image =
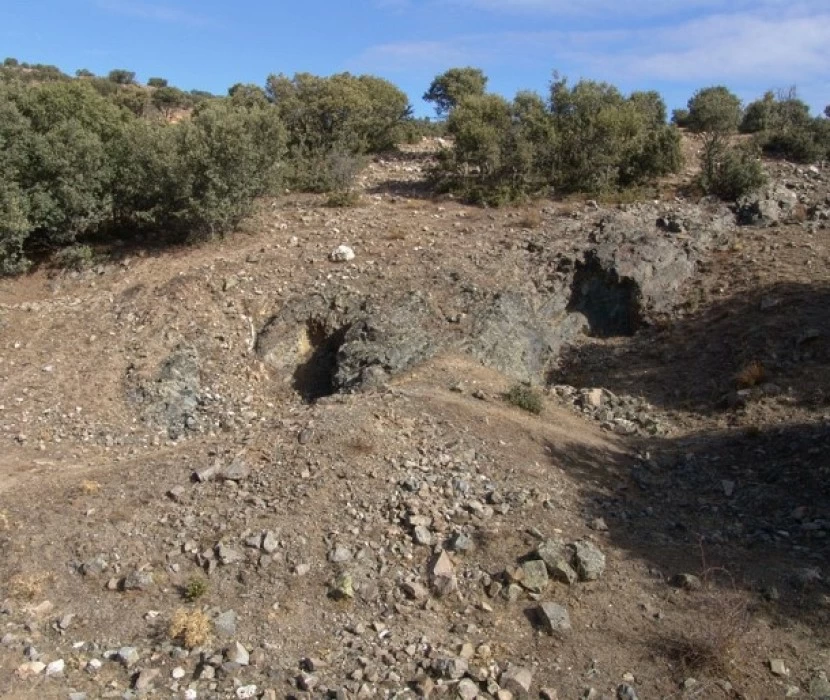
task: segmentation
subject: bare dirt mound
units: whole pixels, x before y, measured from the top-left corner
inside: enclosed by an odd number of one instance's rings
[[[137,252],[84,273],[0,281],[0,624],[0,693],[5,697],[361,697],[762,698],[828,695],[830,607],[829,348],[827,319],[829,175],[775,163],[771,191],[733,210],[716,202],[674,199],[615,207],[567,202],[494,212],[429,198],[423,179],[430,150],[378,159],[365,174],[362,203],[354,209],[332,210],[310,196],[267,202],[241,234],[199,248],[158,255]],[[543,411],[535,416],[506,401],[507,390],[522,382],[539,392]],[[343,243],[354,249],[354,260],[335,263],[329,254]]]

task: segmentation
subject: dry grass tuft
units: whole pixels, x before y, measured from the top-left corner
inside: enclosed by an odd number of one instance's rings
[[[189,611],[185,609],[180,609],[175,612],[170,624],[169,634],[172,639],[181,643],[185,648],[192,649],[204,645],[211,637],[212,623],[206,614],[199,610]]]
[[[541,226],[543,222],[542,216],[538,210],[527,210],[517,222],[517,227],[525,229],[535,229]]]
[[[707,567],[706,554],[701,543],[700,548],[702,567],[702,588],[692,594],[690,601],[693,606],[697,622],[694,626],[685,627],[672,636],[660,639],[657,644],[659,651],[677,666],[679,673],[684,676],[694,673],[700,674],[704,673],[729,678],[733,658],[740,650],[740,643],[750,630],[751,616],[747,595],[736,586],[734,579],[727,569]]]
[[[28,572],[16,574],[10,578],[8,585],[8,589],[10,597],[21,600],[31,601],[36,599],[42,597],[46,585],[52,581],[53,575],[47,572]]]
[[[659,640],[659,646],[666,657],[678,666],[681,675],[706,673],[728,678],[732,659],[738,650],[741,640],[748,634],[751,617],[745,597],[737,593],[730,593],[726,591],[706,589],[700,595],[696,608],[698,623],[693,627],[689,627],[673,636]]]
[[[83,480],[80,487],[82,492],[87,495],[91,495],[98,494],[101,490],[101,484],[96,481],[88,480]]]
[[[751,388],[764,382],[766,378],[766,370],[763,364],[759,361],[755,360],[744,366],[737,374],[735,378],[738,387],[744,389]]]
[[[790,216],[790,220],[795,223],[803,223],[809,219],[809,213],[806,207],[801,203],[797,203],[792,209]]]
[[[375,446],[367,437],[360,435],[349,438],[345,443],[345,448],[354,455],[372,455],[375,451]]]

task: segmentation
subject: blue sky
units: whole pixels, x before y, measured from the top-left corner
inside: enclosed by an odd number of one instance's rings
[[[267,0],[4,0],[0,28],[0,56],[13,56],[24,61],[56,64],[68,73],[83,67],[103,74],[116,67],[137,71],[140,80],[159,75],[186,89],[203,89],[223,94],[236,81],[263,84],[268,73],[309,71],[320,75],[343,71],[375,74],[392,80],[409,94],[417,115],[432,114],[420,97],[434,76],[451,66],[479,66],[490,76],[490,88],[511,97],[519,88],[546,92],[554,68],[574,79],[582,77],[611,81],[624,90],[658,89],[671,107],[683,106],[696,87],[723,83],[748,101],[768,90],[797,85],[800,96],[818,112],[830,101],[830,0],[417,0],[322,0],[306,2]]]

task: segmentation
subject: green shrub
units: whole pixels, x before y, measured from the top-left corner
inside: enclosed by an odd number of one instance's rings
[[[161,86],[154,90],[150,96],[149,100],[153,107],[166,119],[170,119],[177,111],[188,108],[191,104],[191,100],[189,95],[183,91],[177,88],[165,86]]]
[[[435,78],[423,96],[424,100],[435,104],[436,113],[441,117],[447,116],[461,101],[469,97],[479,97],[484,95],[488,79],[480,69],[467,67],[465,68],[453,68]]]
[[[336,208],[349,208],[358,206],[361,200],[360,195],[358,192],[348,190],[334,191],[328,196],[325,202],[325,207]]]
[[[656,127],[665,125],[667,121],[667,109],[664,101],[661,95],[655,91],[635,91],[629,96],[629,100],[634,107],[644,116],[647,124]]]
[[[302,73],[290,78],[283,75],[273,75],[268,78],[266,92],[286,126],[290,153],[293,159],[315,158],[334,149],[340,149],[355,154],[380,152],[395,147],[411,112],[406,94],[387,81],[370,76],[354,76],[344,73],[325,78]]]
[[[453,139],[453,149],[443,152],[434,179],[438,188],[455,191],[471,201],[496,205],[546,193],[552,188],[562,192],[610,193],[641,184],[652,178],[678,170],[682,164],[679,131],[665,123],[666,106],[656,92],[642,92],[626,97],[610,84],[582,80],[571,88],[563,78],[552,83],[549,105],[533,92],[519,93],[511,103],[496,95],[472,95],[461,100],[451,112],[447,122],[447,132]]]
[[[136,74],[134,72],[123,69],[114,69],[109,72],[107,78],[110,81],[119,85],[131,85],[135,83]]]
[[[505,400],[512,405],[523,410],[536,415],[540,414],[544,407],[542,395],[536,390],[525,384],[517,384],[512,386],[505,396]]]
[[[765,153],[771,156],[785,159],[801,163],[811,163],[823,157],[827,152],[816,139],[816,135],[812,129],[802,129],[783,130],[772,132],[764,135],[761,140],[762,148]]]
[[[559,188],[567,192],[582,191],[604,193],[636,184],[653,177],[676,171],[682,163],[679,133],[665,123],[665,106],[655,93],[635,93],[627,99],[612,85],[583,80],[570,89],[565,79],[554,81],[551,90],[551,107],[558,139],[557,171],[556,182]]]
[[[0,275],[10,275],[25,272],[29,267],[30,263],[25,254],[24,247],[32,229],[28,216],[26,197],[17,184],[13,180],[7,179],[6,174],[0,171]],[[0,143],[0,152],[2,152],[2,143]]]
[[[688,107],[689,114],[688,121],[688,128],[697,133],[708,132],[715,132],[730,133],[737,131],[742,118],[741,100],[724,86],[716,86],[701,89],[689,100]]]
[[[690,114],[689,109],[675,109],[672,113],[672,118],[671,120],[673,124],[680,128],[689,128]]]
[[[194,602],[206,595],[209,589],[209,585],[207,580],[200,576],[194,576],[189,579],[183,589],[183,597],[189,602]]]
[[[237,83],[228,90],[228,95],[237,105],[251,107],[264,105],[268,103],[268,98],[265,90],[256,85]]]
[[[147,84],[149,87],[158,88],[163,88],[168,87],[168,80],[158,77],[152,77],[148,79]]]
[[[809,105],[798,99],[793,88],[788,94],[778,98],[773,92],[767,92],[763,98],[752,103],[747,108],[741,126],[741,132],[755,134],[758,143],[767,155],[804,163],[813,161],[825,156],[827,152],[826,142],[822,133],[821,120],[811,117]]]
[[[53,256],[52,261],[53,266],[63,269],[81,271],[91,268],[94,262],[94,252],[89,246],[75,244],[57,251]]]
[[[730,146],[724,137],[707,139],[704,144],[700,184],[705,192],[716,195],[725,200],[733,201],[762,187],[766,182],[766,177],[756,148],[751,146]]]
[[[432,120],[427,117],[423,118],[412,118],[405,121],[401,131],[401,139],[404,143],[411,144],[417,144],[424,138],[430,138],[443,137],[447,134],[445,122]]]
[[[20,273],[29,267],[31,254],[67,249],[53,258],[58,264],[82,264],[85,254],[83,247],[71,247],[90,237],[105,238],[116,227],[121,235],[141,231],[151,236],[184,238],[193,235],[211,235],[228,231],[250,211],[255,199],[280,187],[285,168],[285,131],[276,109],[265,101],[257,106],[241,105],[232,99],[204,101],[189,119],[173,125],[145,120],[101,94],[92,80],[38,84],[0,83],[0,273]],[[143,89],[116,87],[118,96]]]
[[[198,234],[214,235],[227,232],[251,211],[256,198],[279,188],[282,181],[285,150],[285,131],[276,109],[269,105],[247,109],[227,101],[208,101],[198,106],[190,120],[173,125],[175,156],[172,184],[174,208],[172,214],[179,228]]]

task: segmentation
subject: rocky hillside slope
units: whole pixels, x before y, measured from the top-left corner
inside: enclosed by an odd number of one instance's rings
[[[830,696],[830,460],[830,284],[830,171],[771,162],[769,191],[736,207],[667,194],[643,203],[549,202],[520,209],[488,210],[430,198],[422,183],[430,153],[418,150],[373,163],[363,176],[361,205],[353,209],[327,209],[314,197],[292,196],[264,204],[242,233],[195,250],[157,251],[124,246],[120,257],[86,272],[0,280],[0,695],[24,698],[175,697],[186,698],[370,697],[527,698],[758,698]],[[524,412],[503,398],[519,382],[537,387],[544,404],[539,416]]]

